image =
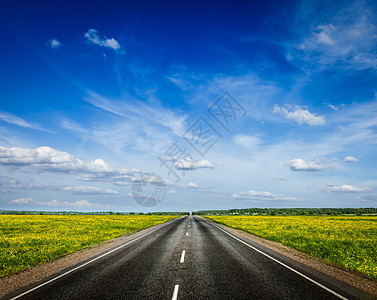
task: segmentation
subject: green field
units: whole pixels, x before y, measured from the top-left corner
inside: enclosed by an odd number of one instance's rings
[[[176,218],[175,216],[109,216],[51,216],[27,215],[23,216],[11,215],[0,215],[0,277],[4,277],[24,270],[38,264],[47,262],[67,254],[104,241],[126,234],[132,233],[151,226]]]
[[[279,242],[283,244],[304,252],[308,253],[321,259],[328,263],[332,263],[364,274],[371,278],[377,279],[377,217],[351,216],[259,216],[207,216],[205,217],[218,223],[241,230],[263,238]]]

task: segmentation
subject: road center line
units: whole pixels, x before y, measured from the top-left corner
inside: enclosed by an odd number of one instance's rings
[[[176,300],[178,295],[178,293],[179,285],[175,285],[173,295],[172,300]]]
[[[311,278],[296,270],[271,256],[256,248],[252,246],[230,233],[218,226],[206,220],[204,221],[212,225],[238,241],[258,252],[263,255],[269,258],[283,266],[290,270],[306,279],[320,287],[339,298],[344,300],[348,300],[349,299],[341,295]]]
[[[10,299],[12,300],[17,299],[31,292],[36,290],[41,287],[46,285],[52,282],[73,272],[93,262],[114,252],[138,240],[172,223],[173,222],[169,222],[164,224],[163,225],[144,234],[113,249],[99,256],[68,271],[43,283],[20,294]],[[174,222],[179,219],[179,218],[172,221]]]
[[[185,254],[185,250],[183,250],[181,256],[180,263],[183,263],[184,261]]]

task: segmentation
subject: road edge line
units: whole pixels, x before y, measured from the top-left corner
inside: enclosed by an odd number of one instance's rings
[[[164,227],[180,219],[181,218],[178,218],[173,220],[173,222],[168,222],[159,227],[148,232],[138,237],[119,246],[104,253],[99,256],[92,259],[74,268],[69,270],[64,273],[57,276],[47,281],[42,283],[37,286],[30,289],[14,297],[10,298],[10,300],[14,300],[26,295],[33,291],[37,290],[37,289],[65,276],[91,263],[112,253],[138,240]]]
[[[214,224],[202,218],[204,221],[213,226],[217,228],[238,241],[251,248],[261,254],[269,258],[297,274],[313,283],[327,291],[341,299],[345,300],[349,299],[345,297],[336,292],[320,283],[304,274],[298,271],[282,262],[275,258],[249,244],[230,233],[225,230],[217,225]]]

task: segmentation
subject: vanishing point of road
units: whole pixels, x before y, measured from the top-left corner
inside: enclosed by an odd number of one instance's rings
[[[336,299],[376,299],[370,295],[324,274],[253,242],[222,227],[197,216],[185,216],[161,225],[118,246],[47,278],[43,281],[39,282],[8,295],[6,299],[172,299]]]

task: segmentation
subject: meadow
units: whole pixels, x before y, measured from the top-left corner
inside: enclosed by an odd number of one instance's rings
[[[371,216],[205,216],[207,218],[224,225],[241,230],[266,239],[278,242],[319,258],[328,263],[339,265],[353,271],[357,271],[371,278],[377,279],[377,217]]]
[[[47,262],[62,256],[101,242],[126,234],[132,233],[154,225],[162,223],[177,217],[175,216],[137,215],[133,216],[125,215],[121,216],[109,215],[105,216],[87,215],[54,216],[34,215],[0,215],[0,278],[25,270],[35,265]]]

